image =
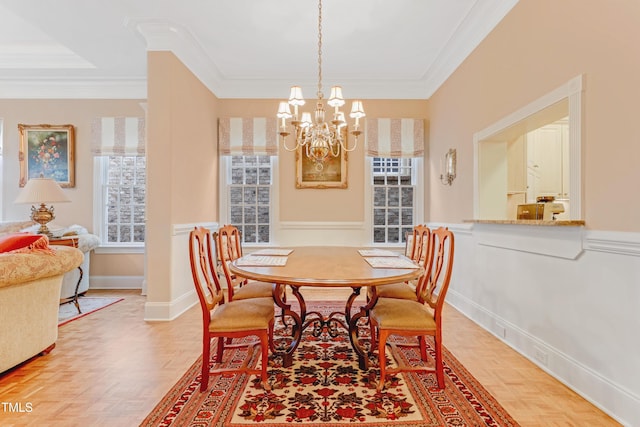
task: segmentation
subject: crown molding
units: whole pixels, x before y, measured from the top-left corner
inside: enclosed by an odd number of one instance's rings
[[[436,90],[442,85],[516,4],[520,0],[483,0],[475,3],[465,18],[460,23],[452,37],[442,49],[435,61],[423,77],[424,83],[427,91],[426,98],[431,97]]]
[[[0,79],[0,99],[147,99],[147,82],[145,78],[131,79],[77,79],[73,80],[65,79],[58,79],[31,78],[27,79]]]
[[[421,78],[410,80],[362,80],[340,81],[344,85],[349,85],[349,98],[372,99],[428,99],[446,80],[514,6],[519,0],[484,0],[476,1],[436,59]],[[286,95],[291,82],[280,79],[230,79],[221,73],[212,58],[208,56],[197,38],[188,29],[164,19],[147,19],[127,18],[123,25],[137,35],[145,42],[147,51],[170,51],[213,93],[220,98],[279,99]],[[74,80],[61,78],[37,78],[18,77],[0,78],[0,98],[13,99],[147,99],[146,76],[141,78],[105,79],[95,78]],[[304,88],[308,86],[310,93],[314,93],[316,82],[296,82]]]

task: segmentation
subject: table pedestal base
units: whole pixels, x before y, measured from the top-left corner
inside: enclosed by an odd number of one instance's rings
[[[344,312],[333,312],[326,316],[316,311],[307,312],[306,303],[300,291],[300,286],[290,285],[294,296],[300,305],[300,313],[291,310],[291,304],[287,304],[283,297],[284,293],[277,289],[275,293],[274,299],[283,312],[283,322],[286,316],[293,320],[292,331],[292,339],[290,345],[282,351],[277,351],[277,355],[281,356],[283,361],[283,367],[290,367],[293,362],[293,354],[300,343],[302,334],[308,327],[313,326],[313,336],[319,336],[326,327],[329,336],[334,337],[338,335],[338,326],[348,331],[351,344],[358,357],[360,369],[367,369],[365,350],[359,344],[357,323],[361,318],[367,316],[368,307],[362,307],[355,317],[351,317],[351,311],[353,303],[360,294],[362,287],[353,285],[351,294],[346,302]]]

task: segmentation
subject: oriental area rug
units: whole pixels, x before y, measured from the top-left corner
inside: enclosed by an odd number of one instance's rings
[[[231,374],[211,376],[208,390],[203,393],[199,391],[201,360],[196,361],[146,418],[140,426],[225,426],[230,427],[263,426],[276,427],[306,424],[317,426],[351,426],[355,425],[383,427],[418,426],[514,426],[518,425],[498,403],[444,347],[445,389],[438,389],[434,373],[405,372],[388,377],[385,389],[379,394],[376,389],[379,372],[374,356],[369,370],[361,372],[346,331],[333,338],[325,331],[318,337],[313,336],[311,326],[305,332],[301,343],[295,352],[293,366],[284,368],[279,357],[271,357],[269,361],[269,382],[272,388],[268,392],[263,389],[258,376]],[[249,352],[244,348],[225,350],[223,367],[240,366]],[[325,314],[343,309],[343,302],[309,302],[307,311],[319,311]],[[406,363],[421,364],[419,349],[411,347],[396,347],[400,350],[395,356],[403,358]],[[259,351],[255,351],[252,364],[260,363]],[[282,324],[278,321],[276,335],[284,333]],[[388,352],[389,366],[394,366],[393,358]],[[400,343],[405,339],[398,337],[395,342]],[[433,350],[430,346],[428,353],[433,356]]]

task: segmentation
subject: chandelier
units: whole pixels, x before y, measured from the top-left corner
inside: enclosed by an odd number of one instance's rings
[[[353,101],[350,117],[355,119],[355,124],[351,133],[355,138],[353,147],[349,149],[345,129],[346,124],[345,115],[340,109],[345,103],[340,85],[332,87],[327,104],[333,108],[332,120],[327,122],[325,118],[325,111],[322,88],[322,0],[318,1],[318,80],[317,101],[313,120],[310,112],[303,112],[300,118],[299,113],[299,107],[305,104],[300,86],[292,86],[288,102],[284,101],[280,102],[277,115],[281,122],[279,133],[284,147],[288,151],[294,151],[302,147],[306,156],[313,162],[317,171],[323,171],[324,163],[329,157],[339,157],[341,149],[349,153],[357,147],[358,136],[363,132],[359,129],[359,119],[365,116],[363,105],[359,100]],[[287,119],[290,119],[295,131],[295,145],[292,149],[287,146],[286,137],[290,134],[287,130]],[[290,104],[295,108],[291,114]]]

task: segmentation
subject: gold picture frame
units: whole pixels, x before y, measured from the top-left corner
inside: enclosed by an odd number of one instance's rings
[[[41,177],[54,179],[60,186],[66,188],[75,187],[75,128],[72,124],[56,125],[42,124],[36,125],[18,124],[20,136],[20,149],[19,153],[20,171],[19,187],[24,187],[29,179]]]
[[[296,188],[302,188],[325,189],[330,188],[347,189],[347,168],[348,152],[342,149],[337,157],[330,156],[324,161],[320,170],[316,166],[315,162],[307,157],[305,153],[306,147],[298,147],[296,151]],[[346,127],[342,128],[343,136],[343,141],[347,140],[347,132]]]

